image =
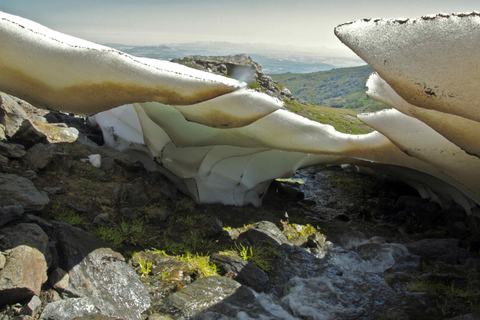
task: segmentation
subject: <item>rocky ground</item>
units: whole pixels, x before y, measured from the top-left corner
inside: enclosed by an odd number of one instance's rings
[[[38,109],[9,95],[1,94],[0,127],[0,319],[232,319],[480,319],[480,214],[467,215],[458,208],[441,209],[434,203],[421,199],[406,186],[335,168],[308,168],[290,179],[273,183],[261,208],[197,204],[182,194],[160,173],[146,171],[137,160],[104,146],[95,146],[102,143],[101,133],[83,123],[85,119]]]

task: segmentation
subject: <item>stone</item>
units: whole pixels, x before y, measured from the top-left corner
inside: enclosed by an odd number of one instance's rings
[[[69,171],[73,164],[73,157],[71,154],[67,153],[60,152],[56,152],[53,157],[52,161],[56,168],[58,168],[64,171]]]
[[[57,244],[60,267],[64,270],[68,270],[70,281],[65,293],[72,296],[87,298],[89,310],[107,316],[131,319],[140,319],[140,314],[150,306],[150,299],[147,291],[134,270],[130,268],[120,254],[110,249],[108,245],[82,230],[63,223],[55,222],[51,237]]]
[[[4,226],[10,222],[21,218],[24,212],[25,211],[23,207],[19,205],[6,205],[8,206],[0,207],[0,227]]]
[[[39,297],[35,295],[31,299],[28,303],[24,305],[20,311],[20,314],[29,316],[34,317],[38,314],[42,306],[42,302]]]
[[[91,314],[99,313],[99,309],[95,305],[89,298],[76,298],[70,299],[62,300],[50,303],[46,305],[41,315],[41,318],[52,320],[70,320],[79,317],[83,318]]]
[[[58,195],[63,193],[64,192],[63,187],[44,187],[46,188],[42,189],[50,195]]]
[[[166,303],[178,311],[186,318],[192,318],[199,313],[209,308],[234,295],[242,287],[238,282],[226,277],[212,276],[200,279],[173,294],[167,299]]]
[[[6,250],[14,248],[21,245],[25,245],[39,250],[42,254],[46,255],[48,242],[48,237],[44,231],[37,224],[27,223],[21,223],[12,227],[6,228],[0,230],[0,234],[4,236],[0,241],[0,248]]]
[[[56,268],[52,273],[49,278],[50,283],[55,290],[60,291],[60,292],[64,290],[68,287],[69,279],[69,274],[64,270],[60,268]]]
[[[428,263],[434,263],[439,261],[448,264],[456,264],[464,262],[471,256],[471,253],[466,249],[459,247],[460,241],[457,239],[424,239],[422,240],[405,244],[408,250],[413,254],[421,256],[424,261]]]
[[[93,221],[94,224],[99,225],[104,225],[108,223],[110,219],[110,217],[108,213],[103,213],[96,215]]]
[[[236,256],[223,254],[212,254],[211,259],[215,263],[220,266],[220,267],[224,273],[229,275],[229,277],[237,281],[242,284],[252,288],[257,292],[261,292],[265,291],[268,287],[269,279],[265,272],[260,269],[256,266],[241,258]]]
[[[48,143],[47,137],[45,134],[35,128],[35,127],[30,120],[24,120],[21,125],[15,133],[10,139],[11,142],[22,144],[27,149],[38,143]]]
[[[127,207],[125,208],[121,208],[119,211],[123,218],[125,218],[131,220],[135,219],[137,216],[137,211],[135,208]],[[154,215],[150,213],[152,212],[146,212],[147,216],[150,217]],[[147,208],[146,211],[150,211],[150,209],[158,209],[156,208]]]
[[[42,284],[47,280],[47,265],[44,254],[35,248],[23,244],[12,249],[7,252],[7,259],[5,268],[0,271],[0,300],[4,304],[11,304],[25,300],[35,295],[39,296],[41,291]]]
[[[146,195],[144,186],[142,181],[138,180],[140,181],[135,182],[130,189],[128,189],[127,195],[127,199],[128,203],[134,206],[141,206],[145,205],[148,201],[149,200],[147,195]]]
[[[269,221],[262,221],[252,225],[252,227],[238,236],[237,241],[245,244],[249,246],[262,244],[262,242],[266,241],[274,245],[288,244],[289,242],[285,236],[275,224]]]
[[[38,143],[27,150],[27,155],[23,158],[28,167],[35,171],[43,169],[48,166],[53,159],[56,153],[56,148],[55,144],[46,144]]]
[[[214,217],[211,217],[203,223],[202,227],[204,228],[203,231],[206,237],[212,237],[217,236],[223,233],[223,223],[218,219]]]
[[[0,255],[0,270],[4,268],[6,263],[6,259],[4,255],[1,252]]]
[[[22,144],[9,143],[1,142],[0,140],[0,155],[2,155],[8,158],[13,159],[19,159],[25,156],[26,154],[25,148]]]
[[[26,178],[33,181],[34,180],[37,178],[37,173],[33,170],[29,170],[31,169],[27,170],[22,173],[22,177]]]
[[[0,206],[19,205],[23,207],[27,211],[42,211],[50,201],[47,195],[38,191],[30,180],[13,174],[0,173],[0,181],[3,181],[0,185]]]
[[[24,119],[28,118],[27,114],[19,104],[9,95],[0,91],[0,123],[3,124],[3,139],[12,137],[17,131],[20,127]]]

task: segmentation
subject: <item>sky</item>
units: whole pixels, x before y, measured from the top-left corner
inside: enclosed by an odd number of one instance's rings
[[[133,45],[158,45],[172,43],[183,43],[201,41],[223,41],[235,43],[271,44],[291,46],[292,50],[299,47],[315,50],[324,47],[345,52],[349,51],[334,35],[334,27],[345,22],[366,18],[413,18],[429,14],[480,11],[480,0],[284,0],[135,0],[17,0],[0,0],[0,11],[21,16],[37,22],[55,30],[101,44],[114,43]]]

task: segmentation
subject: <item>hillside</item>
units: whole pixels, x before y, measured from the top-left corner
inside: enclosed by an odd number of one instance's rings
[[[365,84],[369,75],[374,71],[369,65],[359,67],[343,68],[304,74],[290,73],[271,75],[272,79],[282,85],[289,88],[293,95],[311,104],[319,105],[337,108],[358,109],[358,111],[375,111],[386,108],[387,106],[377,101],[366,96],[366,89]]]

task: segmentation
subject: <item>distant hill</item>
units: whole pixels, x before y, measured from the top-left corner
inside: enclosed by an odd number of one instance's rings
[[[358,111],[375,111],[388,108],[386,105],[368,97],[365,93],[367,89],[365,84],[369,76],[374,71],[370,66],[367,65],[358,67],[342,68],[305,74],[297,73],[271,74],[273,80],[288,88],[297,99],[302,99],[311,104],[339,108],[355,109]]]

